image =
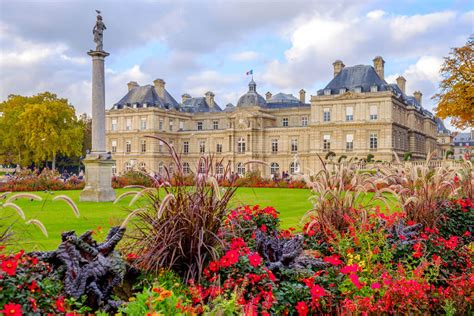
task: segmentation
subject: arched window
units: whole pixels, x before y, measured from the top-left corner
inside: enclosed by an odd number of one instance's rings
[[[221,175],[223,175],[224,171],[224,168],[222,164],[221,163],[217,163],[219,164],[216,164],[216,174]]]
[[[158,166],[158,173],[161,175],[165,174],[164,173],[164,166],[163,162],[160,162]]]
[[[238,144],[237,150],[238,148],[238,153],[245,153],[246,149],[246,143],[244,138],[242,137],[241,136],[238,140],[237,146]]]
[[[127,161],[125,164],[125,171],[128,172],[132,170],[132,165],[130,161]]]
[[[290,165],[290,173],[293,174],[298,173],[300,170],[300,166],[298,162],[294,163],[296,162],[291,162]]]
[[[245,168],[244,164],[239,162],[237,165],[237,174],[240,176],[244,176],[245,174]]]
[[[190,167],[188,162],[184,162],[183,165],[183,173],[185,174],[189,174],[190,172]]]
[[[271,162],[270,170],[271,174],[276,175],[280,174],[279,173],[279,164],[274,162],[272,164]]]

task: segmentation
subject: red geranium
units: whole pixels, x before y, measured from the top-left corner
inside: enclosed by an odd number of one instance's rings
[[[257,253],[250,253],[248,257],[250,264],[255,268],[259,266],[262,261],[262,260],[261,256]]]
[[[3,271],[5,271],[9,276],[13,276],[16,274],[16,270],[18,263],[16,260],[6,260],[4,261],[3,261],[1,266]]]
[[[39,286],[37,284],[35,280],[33,280],[31,284],[28,287],[29,290],[34,293],[34,292],[38,292],[38,294],[41,290]]]
[[[298,311],[298,315],[301,316],[307,316],[309,311],[308,305],[304,302],[298,302],[296,305],[296,310]]]
[[[233,250],[229,250],[221,259],[220,262],[220,266],[225,268],[226,267],[232,266],[234,264],[238,262],[239,255],[237,251]]]
[[[56,307],[59,312],[65,312],[64,299],[64,297],[62,296],[60,297],[56,300]]]
[[[311,295],[314,300],[318,300],[322,297],[326,295],[325,289],[319,285],[314,285],[310,290]]]
[[[331,265],[336,265],[336,266],[341,264],[343,262],[340,260],[340,256],[336,254],[330,256],[328,256],[323,259],[325,263],[326,262],[333,264]]]
[[[6,315],[17,316],[21,316],[22,314],[22,312],[21,305],[10,302],[10,303],[4,305],[4,309],[1,312],[5,314]]]

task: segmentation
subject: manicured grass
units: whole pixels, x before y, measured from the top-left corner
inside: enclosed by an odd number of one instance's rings
[[[14,202],[24,210],[27,220],[32,218],[40,220],[45,226],[49,235],[48,239],[35,227],[26,224],[10,209],[0,209],[0,219],[5,223],[15,222],[12,249],[39,250],[48,250],[55,249],[60,241],[61,231],[74,230],[79,234],[90,229],[95,229],[100,226],[106,231],[110,226],[119,224],[126,216],[129,210],[137,208],[140,202],[129,208],[128,204],[132,197],[125,197],[116,204],[109,202],[98,203],[90,202],[79,202],[80,191],[57,191],[48,193],[42,192],[32,192],[42,197],[44,201],[32,201],[25,199],[20,199]],[[295,227],[300,229],[300,222],[303,215],[312,208],[308,199],[311,193],[308,189],[252,188],[239,188],[232,201],[232,206],[249,205],[273,206],[280,212],[283,228]],[[65,194],[74,200],[81,214],[79,218],[75,217],[71,208],[63,201],[51,201],[54,196]],[[117,189],[117,196],[123,193],[127,189]]]

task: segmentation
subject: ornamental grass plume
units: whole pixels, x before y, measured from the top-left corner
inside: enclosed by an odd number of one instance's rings
[[[153,272],[158,272],[163,268],[169,268],[175,271],[185,280],[200,279],[204,268],[210,262],[218,258],[219,251],[223,245],[219,232],[225,221],[230,209],[229,203],[236,190],[233,177],[230,177],[230,168],[228,164],[221,173],[217,174],[217,166],[224,162],[216,161],[211,157],[200,157],[196,170],[200,171],[194,175],[194,185],[187,187],[185,181],[189,178],[184,169],[182,161],[171,144],[163,139],[153,136],[146,136],[163,142],[169,150],[173,163],[172,169],[164,167],[164,180],[161,185],[157,184],[153,190],[147,189],[136,194],[147,198],[136,201],[144,211],[137,212],[134,219],[130,222],[133,226],[125,247],[126,251],[138,255],[134,263],[138,268]],[[217,179],[229,179],[229,186],[220,188]]]
[[[325,236],[333,236],[334,231],[343,232],[347,230],[349,223],[346,219],[352,217],[354,213],[353,209],[363,202],[366,208],[374,207],[376,201],[380,201],[388,207],[388,203],[387,198],[382,194],[393,192],[387,188],[378,188],[377,185],[382,181],[369,172],[361,169],[360,164],[350,161],[346,163],[334,164],[330,168],[322,158],[318,156],[322,165],[322,169],[312,177],[306,177],[306,182],[312,191],[312,196],[309,198],[313,205],[313,209],[307,212],[303,218],[306,223],[305,228],[307,232],[314,227],[318,227]],[[373,192],[373,194],[366,194],[369,192]]]

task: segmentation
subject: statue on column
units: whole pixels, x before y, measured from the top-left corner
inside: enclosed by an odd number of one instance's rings
[[[106,28],[106,27],[102,20],[102,16],[100,15],[100,11],[96,10],[97,14],[97,18],[96,23],[93,29],[94,41],[96,44],[96,51],[103,51],[103,32]]]

